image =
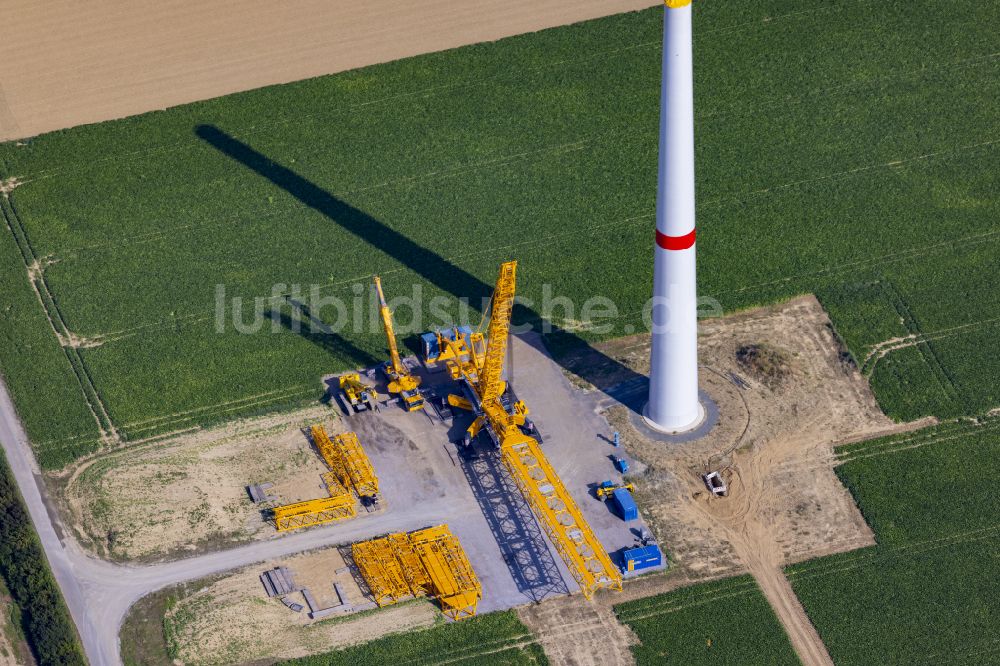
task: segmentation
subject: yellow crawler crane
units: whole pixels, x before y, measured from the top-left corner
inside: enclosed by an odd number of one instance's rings
[[[332,442],[322,425],[314,425],[311,429],[312,439],[327,465],[337,476],[341,484],[354,490],[359,498],[377,496],[379,487],[377,476],[355,433],[349,432],[336,435]]]
[[[454,620],[458,620],[475,616],[478,602],[482,597],[481,585],[459,541],[450,531],[447,524],[410,533],[409,540],[428,574],[432,594],[440,604],[443,613]]]
[[[368,541],[352,544],[352,556],[378,606],[390,605],[410,596],[432,596],[438,601],[444,614],[456,620],[474,616],[482,592],[481,585],[459,541],[450,531],[447,524],[410,533],[396,533]]]
[[[424,400],[419,390],[420,381],[419,377],[413,376],[403,363],[399,354],[392,322],[392,315],[385,298],[379,276],[374,276],[374,284],[379,301],[379,309],[390,353],[390,361],[385,364],[383,369],[390,381],[388,387],[390,393],[399,394],[404,408],[408,411],[416,411],[423,408]]]
[[[603,588],[622,590],[622,578],[571,496],[533,438],[524,434],[519,427],[525,423],[527,407],[519,401],[509,412],[500,400],[507,386],[501,377],[508,344],[510,322],[516,288],[516,262],[507,262],[502,265],[492,298],[487,350],[479,368],[472,362],[453,364],[452,373],[462,375],[478,401],[479,416],[468,431],[473,438],[485,426],[499,445],[500,455],[526,500],[530,505],[585,596],[589,599],[596,590]],[[451,404],[462,407],[461,400],[448,399]]]

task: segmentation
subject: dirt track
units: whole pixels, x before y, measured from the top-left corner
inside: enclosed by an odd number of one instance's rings
[[[0,61],[0,140],[24,137],[71,126],[116,118],[277,83],[287,82],[560,25],[659,4],[650,0],[427,0],[420,2],[298,0],[294,3],[263,0],[163,0],[159,2],[128,2],[124,0],[54,1],[12,0],[4,3]]]

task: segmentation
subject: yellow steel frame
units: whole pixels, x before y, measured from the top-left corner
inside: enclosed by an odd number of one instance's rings
[[[274,508],[274,517],[276,528],[280,532],[351,518],[356,515],[355,500],[350,494],[340,496],[310,500]]]
[[[622,591],[622,578],[571,496],[533,438],[518,433],[507,435],[501,447],[501,455],[520,490],[541,520],[543,526],[586,598],[590,598],[597,589],[604,588]]]
[[[311,434],[314,444],[324,460],[327,466],[331,471],[335,471],[340,467],[339,456],[323,425],[316,424],[311,427]]]
[[[443,613],[454,620],[458,620],[475,616],[478,602],[482,597],[481,585],[459,541],[450,531],[447,524],[410,533],[409,539],[425,568],[429,577],[433,595],[440,603]]]
[[[487,334],[488,338],[488,346],[479,375],[478,390],[482,402],[486,403],[500,398],[506,385],[501,379],[508,342],[510,324],[516,288],[516,261],[510,261],[502,264],[492,297],[490,309],[490,320]]]
[[[409,596],[431,595],[438,600],[444,614],[456,620],[474,616],[482,593],[481,585],[459,541],[450,531],[446,524],[406,534],[396,533],[368,541],[352,544],[352,557],[378,606],[389,605]]]
[[[339,455],[341,475],[340,477],[345,486],[352,486],[359,497],[378,495],[379,484],[373,466],[362,448],[356,433],[352,432],[346,432],[335,436],[333,442],[336,450]]]
[[[353,501],[350,491],[343,486],[335,472],[326,472],[321,475],[321,477],[330,497],[337,497],[343,495],[347,495]]]
[[[376,603],[380,606],[392,604],[411,595],[412,593],[400,562],[396,557],[390,536],[352,544],[352,556]],[[391,537],[401,536],[405,538],[405,534],[391,535]]]
[[[404,578],[413,596],[421,596],[429,593],[431,582],[424,567],[407,534],[403,533],[395,533],[387,536],[390,547],[398,562]]]
[[[322,425],[314,425],[311,429],[312,439],[317,449],[331,471],[335,473],[343,486],[354,489],[359,497],[378,495],[379,486],[373,466],[362,448],[356,433],[349,432],[336,435],[332,442]]]

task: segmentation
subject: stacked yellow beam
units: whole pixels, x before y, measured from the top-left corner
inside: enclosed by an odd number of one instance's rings
[[[403,570],[403,565],[396,557],[390,538],[386,537],[352,544],[352,556],[374,599],[379,606],[391,604],[411,595],[412,591]]]
[[[313,440],[331,471],[323,474],[322,478],[330,497],[306,501],[278,507],[274,511],[275,526],[279,532],[356,517],[356,499],[349,488],[360,489],[355,479],[361,479],[360,488],[366,490],[371,489],[374,472],[360,448],[356,435],[351,433],[356,450],[346,457],[342,450],[352,448],[331,442],[323,426],[317,425],[312,428]],[[363,463],[369,464],[345,463],[345,457],[352,462],[357,458],[359,452],[364,459]],[[374,480],[374,488],[377,493],[377,480]],[[363,476],[364,472],[370,474],[370,478]]]
[[[400,566],[411,592],[415,596],[420,596],[426,594],[430,591],[430,582],[425,569],[407,534],[403,533],[395,533],[387,537],[393,552]]]
[[[501,447],[502,457],[522,493],[529,503],[585,596],[589,599],[597,589],[604,588],[622,591],[622,578],[571,496],[533,438],[518,434],[505,439]]]
[[[322,425],[316,425],[311,428],[314,443],[329,468],[335,472],[343,485],[353,489],[359,497],[374,496],[378,494],[378,480],[374,470],[355,433],[349,432],[337,435],[331,440]]]
[[[455,620],[475,616],[478,601],[482,596],[481,585],[458,539],[452,535],[446,524],[411,533],[409,538],[429,577],[433,595],[441,605],[443,613]]]
[[[275,508],[274,513],[275,524],[278,531],[286,531],[354,517],[356,513],[356,503],[354,497],[346,492],[338,496],[305,501]]]
[[[431,595],[440,603],[443,613],[455,620],[475,616],[478,601],[482,595],[481,585],[458,539],[452,535],[446,524],[407,534],[397,533],[369,541],[357,543],[352,546],[353,557],[375,600],[380,606],[394,603],[407,596]]]

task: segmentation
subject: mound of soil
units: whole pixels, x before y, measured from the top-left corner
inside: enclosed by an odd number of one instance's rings
[[[787,352],[765,343],[743,345],[736,350],[736,358],[741,367],[751,376],[761,382],[771,387],[779,385],[791,372],[791,357]]]

